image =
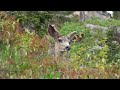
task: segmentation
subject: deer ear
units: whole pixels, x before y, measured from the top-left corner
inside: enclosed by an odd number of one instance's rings
[[[72,42],[75,41],[76,42],[80,42],[82,39],[84,35],[84,34],[79,35],[79,33],[78,35],[76,31],[74,31],[72,32],[69,34],[68,33],[68,37],[67,35],[68,39]]]
[[[48,31],[49,35],[55,39],[59,38],[60,36],[60,34],[56,31],[52,25],[49,25],[48,27]]]
[[[69,34],[67,36],[70,41],[73,41],[74,40],[74,36],[78,33],[75,31],[74,31]]]

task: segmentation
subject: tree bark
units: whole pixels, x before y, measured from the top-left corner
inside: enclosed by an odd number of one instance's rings
[[[85,20],[85,11],[80,11],[80,22],[86,21]]]

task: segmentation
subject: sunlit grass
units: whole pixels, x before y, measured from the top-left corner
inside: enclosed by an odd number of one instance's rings
[[[83,24],[71,22],[65,23],[62,28],[60,32],[65,35],[66,35],[72,31],[76,30],[80,34],[81,32],[85,34],[85,36],[80,43],[72,43],[71,46],[72,48],[70,52],[71,55],[69,61],[66,62],[62,60],[61,60],[60,56],[57,62],[53,57],[48,55],[48,49],[49,49],[45,42],[41,42],[41,39],[37,34],[28,32],[21,32],[20,29],[18,22],[15,22],[13,26],[13,24],[14,20],[13,22],[10,19],[5,21],[4,22],[1,26],[4,26],[4,29],[8,31],[10,33],[10,37],[4,37],[4,40],[9,40],[10,42],[9,43],[5,43],[5,42],[1,40],[0,43],[0,78],[8,78],[15,79],[13,78],[24,79],[111,79],[120,79],[120,64],[118,58],[116,61],[108,62],[109,61],[108,56],[109,46],[105,43],[108,38],[107,38],[106,34],[103,33],[98,30],[94,35],[89,34],[89,29],[86,29]],[[98,48],[96,49],[99,45],[103,45],[103,47],[99,49]],[[99,43],[95,43],[96,39],[98,39]],[[13,23],[8,24],[9,21]],[[16,28],[12,28],[14,26],[14,27],[16,26]],[[3,37],[5,33],[3,33]],[[105,37],[102,36],[104,35]]]

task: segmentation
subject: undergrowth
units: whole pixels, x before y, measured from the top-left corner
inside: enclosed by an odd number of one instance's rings
[[[14,18],[16,17],[6,17],[6,19],[2,19],[0,22],[1,33],[0,46],[0,78],[9,78],[14,79],[12,78],[19,79],[27,79],[25,78],[32,79],[61,79],[111,79],[119,79],[120,77],[120,67],[119,58],[112,58],[117,60],[116,61],[112,60],[111,62],[107,62],[109,61],[109,57],[108,53],[110,50],[109,45],[105,43],[108,39],[108,36],[100,30],[99,30],[93,34],[90,33],[90,29],[86,28],[85,28],[83,23],[75,22],[66,22],[60,30],[60,33],[62,33],[62,35],[66,35],[71,32],[73,31],[77,31],[79,35],[84,34],[84,35],[83,39],[79,42],[75,43],[76,42],[70,43],[72,48],[70,52],[71,56],[70,55],[70,59],[67,63],[62,60],[55,61],[54,57],[48,55],[47,53],[48,47],[45,40],[42,40],[37,34],[33,32],[29,32],[29,30],[22,31],[18,20],[17,22]],[[97,19],[94,23],[94,20],[90,21],[88,19],[87,23],[98,24],[104,26],[108,26],[114,23],[114,25],[119,24],[119,21],[110,20],[104,21],[103,22],[105,23],[101,23],[101,21],[97,21]]]

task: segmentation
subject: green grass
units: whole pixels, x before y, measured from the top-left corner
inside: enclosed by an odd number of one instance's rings
[[[109,57],[110,54],[111,56],[111,53],[109,53],[110,49],[110,47],[106,42],[109,38],[107,34],[104,33],[99,30],[93,34],[90,33],[90,29],[86,28],[85,29],[84,23],[88,23],[97,24],[103,26],[110,26],[111,24],[115,25],[119,25],[119,21],[115,20],[101,21],[96,20],[92,19],[94,20],[89,20],[83,23],[75,22],[68,22],[64,23],[64,24],[60,30],[60,33],[62,33],[62,35],[66,35],[73,31],[77,31],[79,35],[82,33],[86,34],[85,35],[81,41],[82,42],[75,43],[71,43],[71,48],[70,55],[71,53],[70,59],[67,63],[60,59],[56,63],[54,59],[54,58],[48,55],[47,54],[48,47],[42,42],[43,46],[40,45],[41,38],[39,37],[35,34],[32,35],[27,33],[20,33],[14,32],[14,28],[13,30],[6,29],[10,32],[10,35],[13,31],[15,34],[9,38],[6,39],[12,40],[10,39],[14,37],[13,41],[9,44],[0,43],[0,70],[2,69],[3,70],[2,75],[0,71],[0,78],[9,78],[14,79],[12,78],[25,79],[32,79],[30,78],[37,79],[87,79],[120,79],[120,72],[119,51],[118,53],[116,49],[116,54],[110,62]],[[100,49],[95,47],[99,47],[100,45],[104,46]],[[95,41],[98,40],[98,42]],[[120,48],[116,48],[119,49],[120,49]]]

